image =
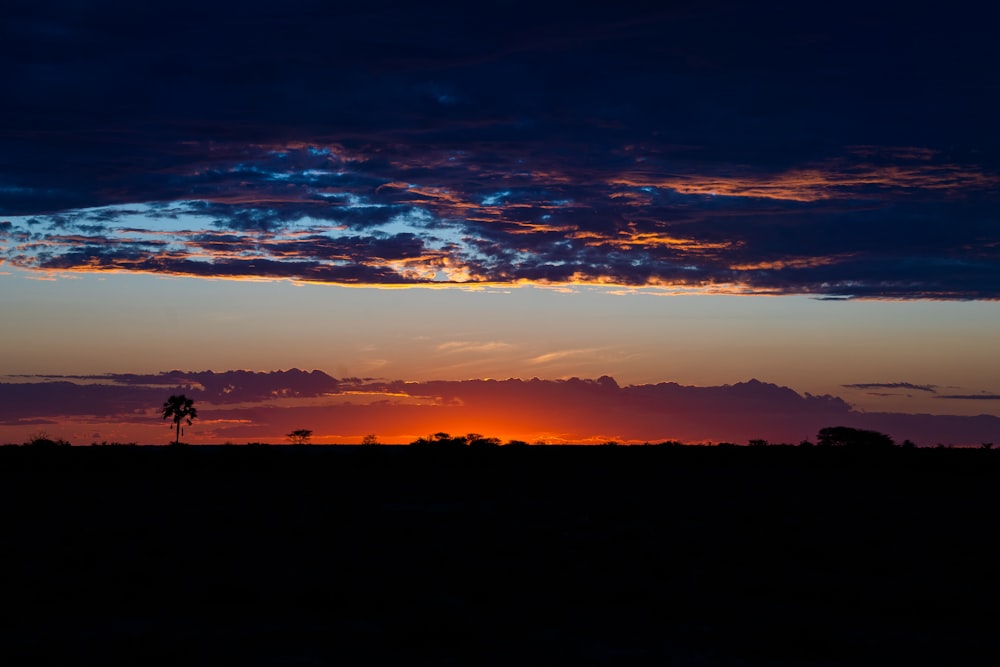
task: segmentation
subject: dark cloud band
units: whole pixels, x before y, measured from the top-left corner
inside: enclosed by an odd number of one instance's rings
[[[998,101],[990,70],[992,35],[968,22],[946,29],[953,17],[895,6],[865,7],[863,22],[846,10],[820,24],[794,6],[750,8],[743,3],[619,3],[614,10],[589,3],[510,3],[477,11],[456,2],[359,5],[296,0],[287,6],[248,1],[238,14],[211,3],[77,3],[9,3],[0,32],[0,88],[14,92],[0,109],[0,262],[40,271],[130,271],[230,278],[279,278],[349,284],[586,283],[693,288],[734,293],[811,294],[818,298],[993,299],[1000,297],[1000,151],[991,114]]]
[[[294,146],[247,149],[239,162],[197,164],[195,157],[171,179],[184,181],[204,199],[128,203],[9,218],[0,230],[5,258],[14,266],[49,271],[132,271],[214,277],[266,277],[348,284],[503,283],[599,283],[638,286],[691,287],[719,291],[886,298],[995,298],[1000,292],[1000,243],[991,241],[995,228],[982,224],[944,226],[947,215],[974,221],[977,209],[938,196],[939,174],[915,170],[899,181],[862,165],[833,197],[816,188],[842,178],[836,173],[773,177],[774,189],[761,188],[760,177],[743,182],[729,179],[722,193],[707,191],[720,183],[711,177],[687,176],[683,182],[626,181],[598,165],[562,172],[546,158],[513,175],[463,154],[455,165],[436,158],[425,167],[422,154],[397,156],[393,167],[340,147]],[[881,182],[890,195],[852,191],[852,181]],[[893,190],[924,192],[930,200],[911,203]],[[511,151],[490,158],[511,168],[520,159]],[[974,196],[982,182],[972,179],[965,196]]]

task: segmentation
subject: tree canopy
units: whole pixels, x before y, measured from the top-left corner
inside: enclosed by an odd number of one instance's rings
[[[164,403],[162,407],[162,416],[164,420],[169,419],[173,420],[176,431],[175,445],[179,445],[179,439],[181,432],[181,421],[186,422],[187,425],[191,425],[193,419],[197,417],[197,412],[193,405],[194,401],[182,394],[180,395],[171,395]]]
[[[293,445],[304,445],[308,444],[313,433],[313,431],[309,429],[297,429],[285,435]]]

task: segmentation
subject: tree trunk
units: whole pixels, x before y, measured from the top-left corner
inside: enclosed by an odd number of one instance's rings
[[[175,445],[179,445],[180,422],[180,421],[181,420],[177,420],[176,423],[176,433],[177,433],[175,441]]]

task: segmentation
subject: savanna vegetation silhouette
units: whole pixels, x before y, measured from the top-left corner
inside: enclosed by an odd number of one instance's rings
[[[485,436],[479,433],[469,433],[465,435],[453,436],[446,432],[438,432],[427,437],[423,437],[411,442],[410,446],[419,449],[432,448],[436,451],[461,450],[466,448],[477,449],[487,449],[499,447],[502,441],[498,438]]]
[[[197,417],[197,411],[194,405],[194,400],[182,395],[171,395],[164,403],[162,407],[162,418],[165,420],[172,419],[176,430],[175,445],[179,445],[182,432],[182,422],[190,426]]]
[[[649,445],[539,446],[478,434],[434,433],[399,447],[377,446],[374,434],[359,447],[49,447],[0,448],[0,509],[3,513],[4,610],[0,610],[0,651],[5,664],[290,664],[663,665],[667,664],[796,665],[1000,665],[1000,570],[989,566],[1000,491],[1000,450],[982,447],[961,449],[891,446],[889,435],[833,425],[817,432],[807,447],[750,439],[751,446],[698,446],[669,441]],[[183,421],[188,399],[176,397]]]
[[[29,447],[45,449],[56,447],[61,447],[70,446],[69,442],[60,438],[54,438],[45,431],[36,431],[30,435],[24,445]]]
[[[314,431],[307,429],[296,429],[287,434],[286,437],[293,445],[305,445],[309,444]]]
[[[873,449],[881,449],[890,448],[896,446],[893,440],[889,435],[876,431],[840,426],[836,427],[827,427],[820,430],[817,436],[818,446],[840,446]]]

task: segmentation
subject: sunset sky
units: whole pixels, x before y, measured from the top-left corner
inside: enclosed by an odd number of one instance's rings
[[[455,2],[41,2],[5,2],[0,41],[0,442],[21,442],[40,430],[80,445],[105,440],[165,443],[171,437],[157,410],[168,394],[195,396],[201,417],[184,436],[190,442],[280,441],[293,428],[312,428],[317,442],[356,442],[367,432],[396,443],[441,430],[554,442],[770,439],[797,442],[836,422],[884,430],[900,441],[973,443],[1000,438],[1000,157],[998,61],[992,23],[958,1],[932,11],[902,3],[512,2],[479,5]]]

